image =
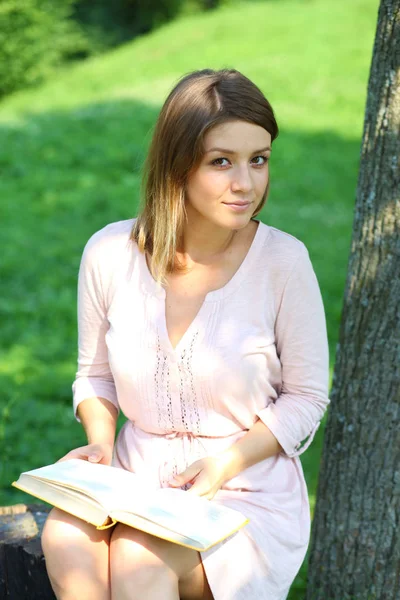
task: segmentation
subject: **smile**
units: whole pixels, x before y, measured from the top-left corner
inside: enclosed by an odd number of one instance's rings
[[[222,203],[237,212],[242,212],[246,210],[252,203],[253,202],[249,202],[245,203]]]

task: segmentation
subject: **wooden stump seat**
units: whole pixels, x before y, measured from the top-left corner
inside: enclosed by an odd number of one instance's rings
[[[13,506],[0,507],[0,598],[7,600],[55,600],[55,596],[50,585],[46,570],[40,539],[44,523],[50,510],[48,506],[41,504],[18,504]]]

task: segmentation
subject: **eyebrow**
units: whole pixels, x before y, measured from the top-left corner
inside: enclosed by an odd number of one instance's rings
[[[206,152],[206,153],[210,153],[214,151],[218,151],[226,154],[230,154],[234,155],[237,153],[234,151],[217,147],[215,147],[207,151]],[[255,151],[251,153],[253,154],[260,153],[266,151],[270,151],[272,147],[268,146],[266,147]]]

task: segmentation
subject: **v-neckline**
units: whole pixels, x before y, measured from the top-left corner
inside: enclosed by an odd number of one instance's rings
[[[263,234],[268,228],[262,221],[253,220],[258,223],[256,231],[250,246],[243,260],[229,281],[223,286],[207,293],[197,313],[174,348],[172,344],[168,332],[166,317],[166,291],[164,287],[153,278],[148,266],[145,254],[141,252],[139,254],[141,259],[142,271],[146,290],[157,299],[158,303],[157,315],[158,325],[163,339],[161,343],[166,346],[171,354],[175,356],[183,349],[185,348],[187,340],[195,329],[203,312],[207,309],[210,303],[218,301],[232,293],[240,284],[244,278],[252,261],[261,245]]]

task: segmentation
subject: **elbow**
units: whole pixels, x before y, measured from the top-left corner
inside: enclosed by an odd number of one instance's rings
[[[89,377],[77,376],[72,385],[73,401],[73,406],[74,416],[79,423],[80,421],[77,411],[79,405],[83,400],[96,397],[101,398],[113,404],[118,414],[120,410],[115,383],[112,377]]]
[[[270,403],[267,407],[258,412],[258,416],[272,431],[283,449],[280,454],[291,458],[302,454],[310,445],[314,438],[315,434],[319,427],[330,402],[329,398],[322,394],[285,394],[280,395],[275,401]]]

